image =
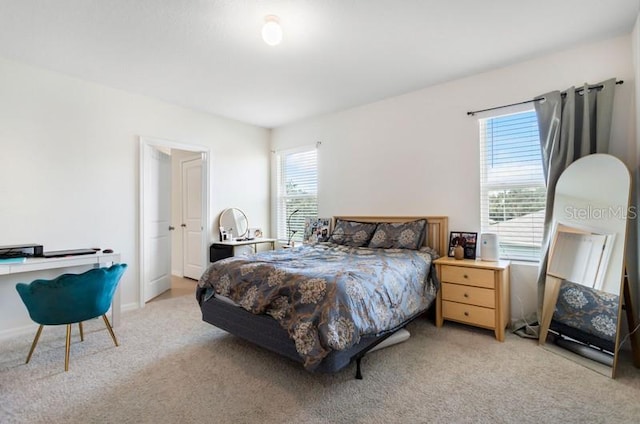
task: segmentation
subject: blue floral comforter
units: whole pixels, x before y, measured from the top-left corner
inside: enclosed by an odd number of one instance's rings
[[[321,243],[291,249],[270,251],[242,257],[232,257],[214,263],[203,273],[198,286],[229,298],[253,314],[267,314],[276,319],[292,338],[306,368],[312,371],[331,350],[343,350],[357,343],[362,336],[379,334],[399,326],[410,318],[427,309],[436,296],[437,282],[431,272],[433,251],[424,250],[356,248],[328,243]]]

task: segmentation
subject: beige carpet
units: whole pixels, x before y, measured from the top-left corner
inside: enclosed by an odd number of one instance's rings
[[[71,351],[70,372],[64,373],[64,328],[46,328],[30,364],[23,363],[31,342],[31,335],[1,343],[0,352],[0,423],[272,423],[483,423],[506,422],[529,423],[636,423],[640,421],[640,372],[629,365],[628,354],[623,358],[619,378],[612,380],[538,347],[534,342],[508,334],[505,343],[496,342],[489,332],[449,323],[437,330],[429,320],[420,320],[409,327],[412,337],[405,343],[375,352],[363,360],[364,381],[354,380],[354,365],[337,375],[318,375],[307,373],[297,364],[255,347],[201,321],[198,308],[192,295],[151,302],[145,309],[123,314],[123,325],[115,329],[122,346],[115,348],[100,320],[86,322],[85,342],[80,343],[76,332]]]

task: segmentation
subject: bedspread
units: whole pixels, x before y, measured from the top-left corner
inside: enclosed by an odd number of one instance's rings
[[[199,285],[229,298],[253,314],[268,314],[277,320],[293,340],[306,368],[312,371],[331,350],[343,350],[359,342],[361,336],[379,334],[395,328],[426,309],[437,295],[437,281],[431,277],[432,257],[427,251],[391,249],[356,248],[326,243],[276,250],[246,256],[228,258],[211,264],[199,281]]]
[[[593,344],[614,353],[618,324],[619,296],[564,280],[561,285],[553,316],[552,329],[556,322],[579,332],[566,335],[583,342]],[[590,339],[591,335],[597,339]],[[563,332],[561,327],[560,332]]]

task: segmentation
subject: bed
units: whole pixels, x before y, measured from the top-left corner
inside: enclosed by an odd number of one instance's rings
[[[357,363],[356,378],[362,378],[360,361],[365,354],[428,310],[434,302],[439,287],[432,260],[447,250],[448,217],[368,217],[340,216],[333,219],[333,232],[328,242],[229,258],[212,263],[202,275],[196,293],[204,321],[233,334],[302,364],[308,370],[314,372],[337,372],[353,362]],[[422,228],[419,238],[404,237],[407,233],[412,236]]]

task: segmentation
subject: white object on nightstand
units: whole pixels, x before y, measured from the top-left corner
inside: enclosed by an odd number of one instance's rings
[[[494,233],[481,233],[481,260],[486,261],[497,261],[499,258],[499,248],[498,235]]]

